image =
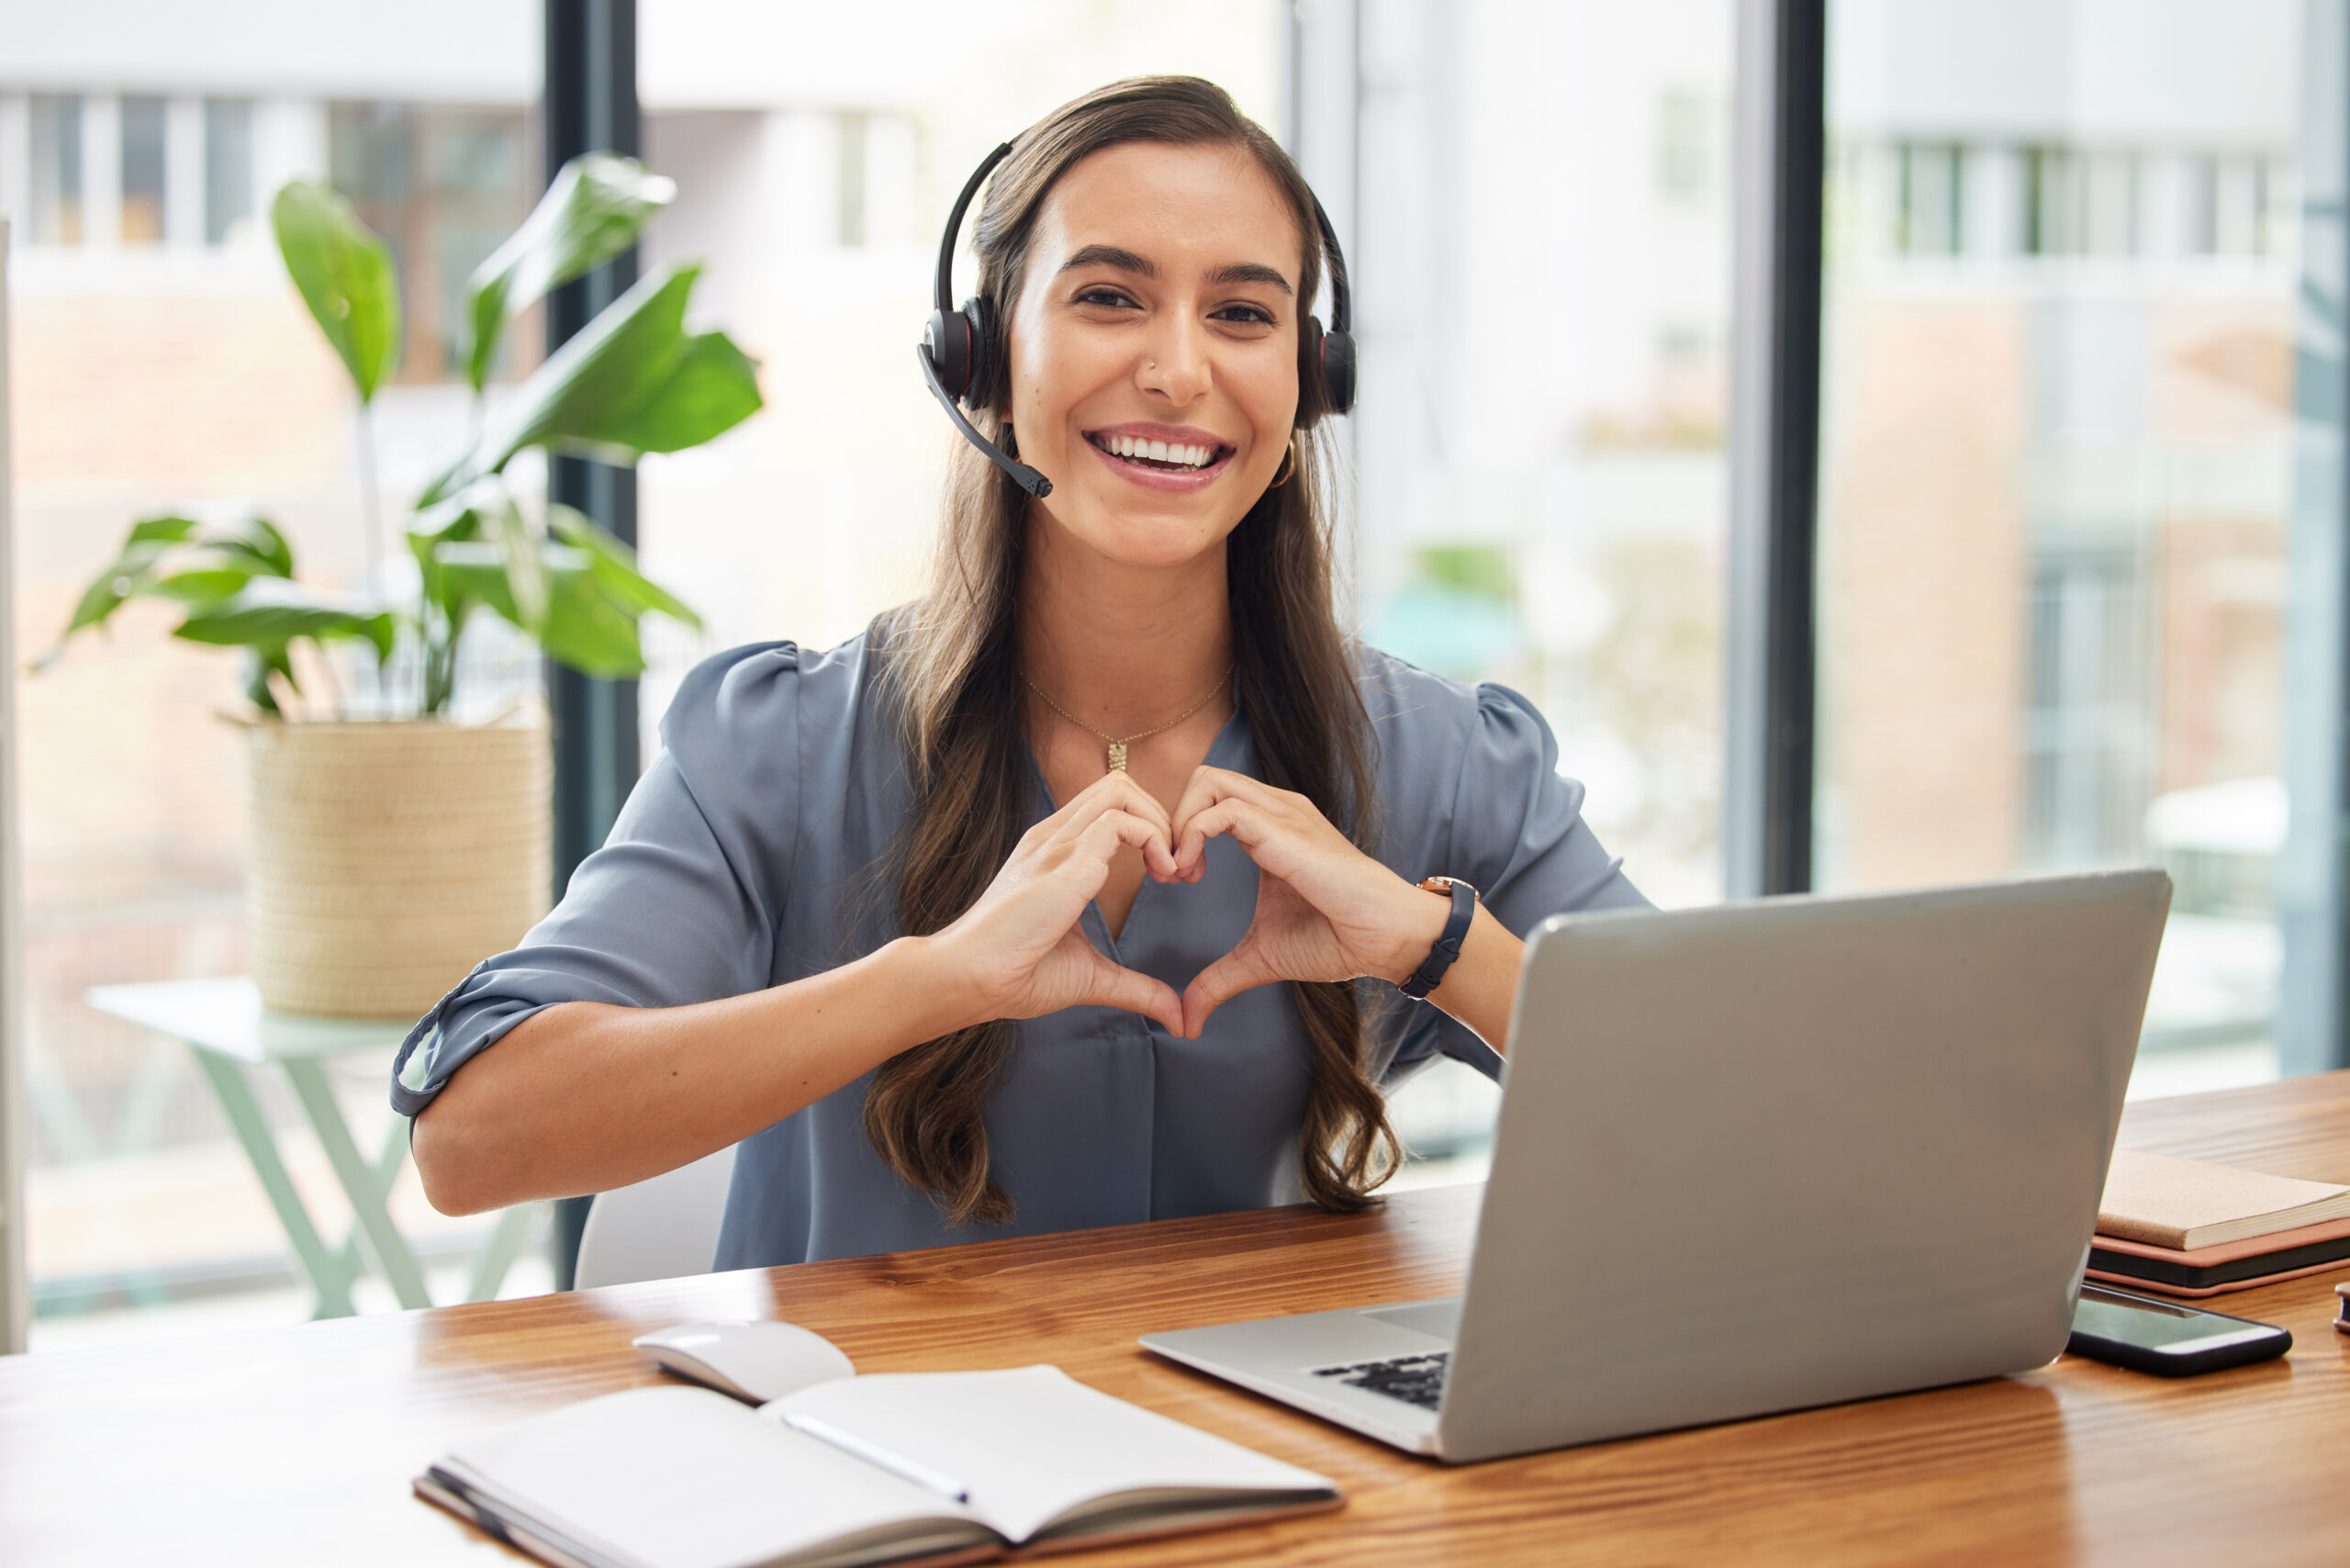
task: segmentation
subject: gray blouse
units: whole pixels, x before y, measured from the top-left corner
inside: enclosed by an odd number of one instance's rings
[[[393,1105],[417,1115],[463,1064],[537,1010],[572,1000],[654,1008],[722,998],[797,980],[874,950],[896,935],[893,898],[872,877],[906,822],[912,794],[865,636],[820,654],[778,642],[715,655],[689,674],[662,723],[666,749],[636,785],[605,846],[579,867],[561,903],[512,951],[485,961],[413,1028],[394,1066]],[[739,1147],[715,1267],[745,1268],[1268,1205],[1296,1199],[1295,1152],[1308,1083],[1305,1039],[1283,984],[1241,993],[1213,1014],[1198,1042],[1171,1037],[1156,1023],[1113,1008],[1080,1007],[1025,1022],[985,1114],[993,1172],[1017,1206],[1007,1224],[948,1228],[929,1197],[902,1182],[869,1145],[860,1121],[865,1079],[758,1132]],[[1380,859],[1407,879],[1449,873],[1472,881],[1504,924],[1522,934],[1548,913],[1644,902],[1579,818],[1583,787],[1558,775],[1554,737],[1526,699],[1497,684],[1466,688],[1362,648],[1362,692],[1378,743]],[[1243,935],[1254,913],[1257,872],[1242,848],[1217,837],[1197,885],[1144,884],[1116,940],[1090,906],[1082,928],[1113,959],[1177,989]],[[1381,1080],[1391,1086],[1442,1052],[1496,1076],[1496,1054],[1438,1010],[1365,981],[1394,1002],[1373,1009]],[[1207,754],[1210,765],[1253,775],[1257,763],[1246,716],[1235,714]],[[1032,778],[1035,819],[1056,809],[1040,773]]]

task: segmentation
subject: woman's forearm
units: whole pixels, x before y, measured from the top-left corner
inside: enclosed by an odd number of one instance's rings
[[[1427,998],[1478,1035],[1498,1053],[1505,1050],[1526,946],[1480,902],[1458,958]]]
[[[843,1087],[898,1052],[968,1023],[969,1001],[946,969],[934,942],[903,938],[840,969],[763,991],[688,1006],[639,1009],[585,1002],[564,1003],[535,1014],[460,1068],[414,1125],[414,1153],[429,1200],[444,1214],[471,1214],[530,1200],[603,1192],[648,1178],[727,1147]]]

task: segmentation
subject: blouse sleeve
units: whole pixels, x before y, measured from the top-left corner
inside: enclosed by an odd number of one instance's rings
[[[395,1110],[412,1118],[431,1103],[458,1069],[532,1014],[565,1002],[586,1001],[636,1007],[677,1005],[745,993],[769,983],[781,891],[789,882],[798,813],[798,649],[785,643],[735,650],[707,660],[688,675],[662,723],[665,749],[634,787],[604,846],[579,865],[560,904],[510,951],[485,960],[413,1027],[395,1060],[391,1097]]]
[[[1648,906],[1641,895],[1583,820],[1583,785],[1560,774],[1557,744],[1548,725],[1528,699],[1506,687],[1488,683],[1475,689],[1475,713],[1463,736],[1443,827],[1436,834],[1445,846],[1431,870],[1467,879],[1499,922],[1521,937],[1550,914],[1583,910]],[[1498,1078],[1501,1056],[1469,1029],[1432,1004],[1401,1002],[1406,1013],[1400,1044],[1385,1076],[1393,1082],[1441,1053]]]

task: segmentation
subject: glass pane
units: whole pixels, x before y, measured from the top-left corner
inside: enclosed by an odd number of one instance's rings
[[[164,235],[164,218],[167,106],[162,97],[132,96],[120,99],[120,235],[125,244],[160,243]]]
[[[228,243],[254,215],[253,188],[252,108],[251,99],[211,98],[204,104],[204,218],[206,243],[215,245]]]
[[[390,245],[399,274],[404,333],[400,381],[431,384],[459,376],[468,332],[464,312],[467,279],[526,214],[541,188],[535,151],[527,136],[524,106],[476,108],[397,102],[336,103],[329,117],[329,160],[336,186],[349,196],[362,217]]]
[[[83,237],[83,101],[79,96],[34,95],[29,104],[30,205],[29,240],[35,243],[53,245],[79,244]]]
[[[1355,431],[1359,485],[1358,591],[1368,642],[1460,681],[1500,681],[1531,697],[1558,734],[1561,771],[1587,784],[1587,819],[1648,896],[1672,905],[1718,898],[1726,386],[1730,206],[1728,139],[1733,6],[1726,0],[1631,6],[1531,0],[1460,7],[1373,0],[1361,8],[1360,235],[1353,258],[1363,384]],[[1398,1127],[1429,1162],[1407,1179],[1459,1180],[1478,1174],[1497,1096],[1472,1070],[1441,1062],[1396,1096]]]
[[[2153,1092],[2273,1076],[2280,946],[2269,888],[2287,819],[2282,771],[2288,532],[2294,480],[2293,386],[2301,8],[2287,0],[2210,0],[2142,13],[2077,0],[2027,8],[1937,0],[1847,0],[1830,8],[1830,174],[1822,459],[1818,882],[1825,888],[1872,888],[2139,862],[2166,866],[2177,885],[2133,1092]]]
[[[1363,379],[1358,426],[1360,602],[1368,641],[1458,680],[1499,680],[1531,696],[1559,734],[1561,771],[1588,784],[1589,820],[1645,892],[1670,904],[1719,896],[1720,648],[1729,210],[1727,139],[1732,7],[1724,0],[1635,6],[1524,1],[1467,9],[1375,0],[1363,8],[1358,314]]]
[[[361,442],[350,382],[286,277],[263,210],[283,181],[342,172],[339,121],[350,63],[264,5],[212,6],[180,59],[137,65],[105,47],[105,28],[61,33],[44,66],[74,91],[31,96],[0,75],[0,203],[23,192],[22,248],[11,258],[17,713],[24,896],[29,1215],[37,1350],[145,1322],[302,1320],[312,1309],[280,1223],[187,1045],[94,1010],[89,988],[245,974],[246,734],[238,655],[173,639],[173,615],[141,600],[31,674],[135,520],[243,498],[284,530],[304,582],[326,591],[361,589],[367,574]],[[380,391],[372,411],[381,512],[390,525],[465,434],[466,401],[445,375],[453,286],[526,212],[537,170],[525,134],[538,93],[537,5],[485,0],[465,8],[470,104],[449,105],[447,39],[403,34],[408,15],[349,5],[313,17],[332,37],[382,39],[366,77],[415,159],[401,201],[369,210],[397,245],[412,292],[404,383]],[[260,1107],[322,1230],[339,1242],[348,1206],[285,1081],[263,1073]],[[433,1215],[409,1177],[392,1206],[449,1300],[487,1222]],[[333,1077],[352,1131],[371,1152],[391,1126],[380,1053],[338,1064]],[[370,689],[364,660],[351,668],[302,667],[317,711],[363,708]],[[364,163],[347,195],[375,203],[381,185]],[[390,1305],[390,1293],[371,1274],[360,1305]]]

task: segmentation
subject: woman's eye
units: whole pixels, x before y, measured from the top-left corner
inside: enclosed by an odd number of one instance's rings
[[[1134,302],[1124,292],[1109,287],[1092,287],[1085,290],[1076,297],[1076,303],[1117,308],[1130,308]]]
[[[1251,325],[1270,326],[1274,324],[1271,314],[1259,307],[1249,305],[1234,305],[1223,308],[1214,313],[1214,319]]]

